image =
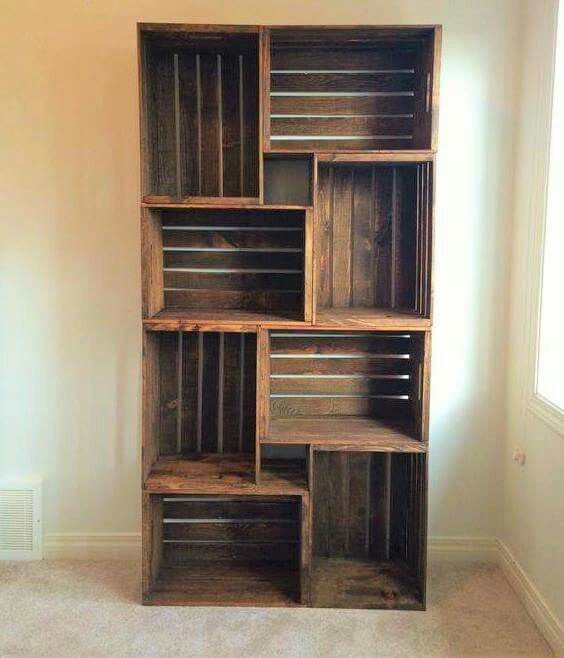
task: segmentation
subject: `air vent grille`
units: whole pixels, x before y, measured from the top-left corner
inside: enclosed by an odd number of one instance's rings
[[[35,480],[13,481],[0,481],[0,559],[36,559],[41,557],[41,487],[40,482]]]

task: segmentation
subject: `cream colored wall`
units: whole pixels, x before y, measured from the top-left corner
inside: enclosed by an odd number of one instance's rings
[[[515,0],[375,0],[265,1],[175,0],[36,2],[9,0],[3,3],[0,57],[2,62],[1,147],[1,315],[0,473],[35,472],[46,477],[46,532],[133,532],[139,529],[140,312],[136,21],[275,23],[443,23],[444,38],[437,204],[436,293],[432,396],[432,436],[430,529],[433,536],[493,537],[499,524],[500,472],[505,340],[508,237],[519,20]]]
[[[557,618],[564,619],[564,437],[553,430],[530,409],[532,369],[529,351],[534,338],[535,288],[536,268],[540,267],[537,232],[542,227],[543,183],[546,178],[546,150],[549,132],[553,50],[557,0],[527,0],[525,19],[527,31],[522,47],[523,74],[519,107],[519,138],[516,154],[518,164],[515,180],[515,197],[511,278],[511,304],[509,318],[509,348],[507,438],[504,453],[504,514],[501,537]],[[512,453],[516,446],[526,453],[526,461],[523,468],[511,460]]]

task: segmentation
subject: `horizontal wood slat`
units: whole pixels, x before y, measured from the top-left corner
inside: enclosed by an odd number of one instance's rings
[[[368,116],[364,117],[349,117],[335,118],[313,117],[303,118],[299,117],[293,118],[271,118],[271,134],[275,136],[286,135],[299,135],[303,136],[332,135],[339,136],[343,135],[364,136],[369,137],[388,134],[403,135],[411,135],[412,127],[412,120],[408,117],[381,117]]]
[[[367,49],[337,48],[318,50],[310,48],[306,49],[297,47],[292,49],[274,49],[271,58],[271,67],[273,71],[284,70],[317,70],[321,69],[354,71],[359,70],[413,70],[416,63],[416,48],[402,50],[395,48]]]
[[[271,73],[271,92],[341,92],[359,92],[397,94],[395,93],[414,94],[414,78],[413,73],[372,73],[356,72],[351,74],[343,73]]]
[[[382,96],[378,97],[346,96],[272,96],[270,100],[271,108],[271,117],[280,117],[280,115],[325,116],[341,115],[350,116],[358,115],[363,116],[385,116],[412,115],[414,111],[414,98],[410,96]]]

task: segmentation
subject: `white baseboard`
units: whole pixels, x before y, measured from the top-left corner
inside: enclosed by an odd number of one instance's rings
[[[498,563],[507,579],[541,632],[555,653],[560,658],[564,657],[564,627],[559,619],[551,610],[546,601],[515,558],[506,544],[498,540]]]
[[[44,538],[44,558],[49,559],[86,559],[90,560],[103,559],[134,559],[140,557],[141,547],[141,533],[55,533],[47,534]]]
[[[473,561],[492,562],[498,564],[541,632],[558,657],[564,657],[564,628],[539,592],[503,542],[493,538],[459,537],[430,537],[429,542],[429,559],[435,561],[441,560],[466,562]],[[48,559],[136,559],[140,558],[141,542],[141,533],[54,533],[46,535],[44,541],[44,556]]]
[[[429,560],[457,561],[466,562],[474,561],[487,562],[497,562],[498,547],[497,540],[490,538],[464,537],[438,537],[430,537],[428,543]]]

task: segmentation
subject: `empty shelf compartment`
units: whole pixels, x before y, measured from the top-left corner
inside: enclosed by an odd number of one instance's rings
[[[143,194],[146,201],[179,201],[191,198],[210,199],[218,197],[233,201],[257,200],[259,196],[258,81],[258,30],[233,32],[186,31],[173,27],[169,30],[142,25],[140,33],[141,59],[143,164]]]
[[[152,254],[149,267],[150,273],[145,282],[145,316],[152,316],[162,311],[178,312],[179,316],[188,311],[205,313],[223,311],[227,319],[230,313],[252,312],[294,320],[303,320],[311,311],[310,295],[305,289],[311,285],[310,278],[305,276],[312,258],[304,249],[310,224],[305,211],[264,209],[199,209],[185,210],[147,210],[144,219],[144,248]]]
[[[430,149],[433,145],[432,124],[433,62],[436,34],[434,28],[363,28],[332,28],[320,30],[315,28],[271,28],[270,114],[270,150],[333,151]]]
[[[425,451],[420,421],[423,408],[424,384],[424,354],[425,334],[421,332],[406,333],[393,331],[353,332],[315,331],[274,331],[270,332],[270,412],[269,427],[264,443],[303,443],[345,445],[395,451]]]
[[[425,548],[427,462],[425,454],[402,454],[358,452],[328,452],[315,450],[313,460],[313,542],[312,603],[314,607],[423,609],[425,604]]]
[[[338,321],[377,323],[386,311],[399,312],[398,320],[420,317],[429,319],[431,312],[432,186],[432,162],[421,163],[321,165],[319,169],[318,214],[316,260],[316,324],[329,324],[334,313]]]
[[[217,496],[153,496],[146,500],[145,511],[150,550],[144,555],[144,599],[146,603],[161,604],[225,605],[295,605],[300,603],[300,567],[301,501],[296,498]]]

